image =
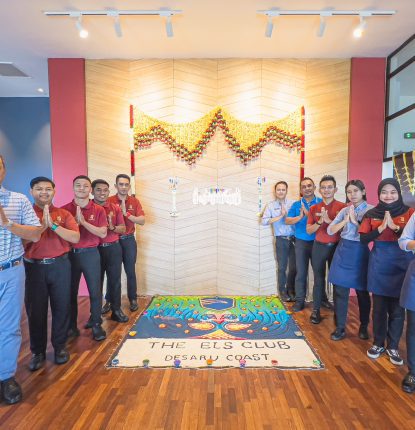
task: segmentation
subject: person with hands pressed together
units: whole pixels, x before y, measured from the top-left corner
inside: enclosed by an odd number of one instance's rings
[[[366,212],[359,229],[361,243],[369,244],[372,240],[374,244],[369,256],[368,273],[368,291],[373,292],[373,322],[374,342],[372,347],[366,352],[371,359],[376,359],[386,351],[391,362],[396,365],[402,365],[403,361],[399,354],[399,342],[403,331],[405,312],[399,303],[399,299],[406,271],[414,256],[400,249],[398,241],[403,229],[415,210],[410,208],[403,203],[400,186],[397,180],[393,178],[386,178],[379,183],[378,190],[379,203],[372,209]]]
[[[264,211],[261,222],[263,226],[271,224],[274,232],[278,270],[278,293],[282,301],[287,302],[295,300],[295,259],[294,236],[294,229],[292,226],[285,224],[285,218],[289,209],[293,202],[287,199],[288,184],[284,181],[280,181],[275,184],[274,190],[276,199],[268,204]],[[287,272],[287,265],[288,267],[288,275]]]
[[[75,218],[79,226],[80,234],[80,241],[74,245],[70,254],[71,266],[71,318],[68,336],[72,337],[79,336],[80,333],[77,327],[78,307],[77,297],[78,297],[79,284],[82,274],[84,275],[89,294],[90,304],[90,319],[92,326],[93,339],[100,342],[106,338],[106,332],[102,329],[101,308],[102,301],[101,286],[101,271],[100,256],[97,248],[101,239],[105,238],[107,234],[107,219],[105,209],[93,202],[89,197],[92,190],[90,179],[84,175],[80,175],[73,179],[74,199],[70,202],[62,207],[69,211]]]
[[[119,236],[125,233],[126,229],[123,216],[120,207],[114,203],[108,202],[109,192],[109,183],[102,179],[97,179],[92,182],[92,193],[94,197],[94,202],[104,208],[108,222],[108,229],[107,236],[100,240],[100,244],[98,247],[101,259],[101,292],[103,288],[104,276],[105,272],[107,276],[107,290],[106,299],[111,305],[112,312],[111,319],[115,321],[124,323],[128,321],[128,317],[123,312],[121,308],[121,286],[122,252],[119,240]]]
[[[69,354],[65,347],[70,320],[71,269],[68,254],[71,249],[71,245],[79,242],[80,236],[78,226],[74,218],[67,210],[55,207],[52,203],[55,192],[55,183],[47,177],[36,177],[30,181],[30,192],[35,202],[33,207],[42,225],[42,234],[39,242],[26,242],[24,256],[26,277],[25,290],[25,304],[29,325],[30,347],[32,354],[29,366],[30,371],[35,371],[43,367],[46,358],[47,336],[48,302],[50,301],[52,320],[51,340],[55,353],[55,364],[65,364],[69,359]]]
[[[20,324],[24,295],[25,273],[22,259],[24,252],[22,239],[35,242],[40,239],[41,231],[40,223],[27,197],[22,194],[9,191],[3,185],[6,173],[6,167],[4,159],[0,154],[0,393],[0,399],[10,405],[22,401],[22,391],[14,376],[17,368],[17,361],[21,343],[21,333]]]
[[[135,268],[137,257],[137,245],[135,237],[135,225],[143,226],[145,222],[145,215],[140,202],[137,198],[128,195],[131,188],[130,177],[125,174],[119,174],[116,178],[115,186],[117,194],[108,198],[109,202],[118,205],[121,209],[126,227],[126,233],[120,236],[120,243],[122,250],[122,259],[127,278],[127,293],[130,304],[130,310],[135,312],[138,308],[137,297],[137,282]],[[107,313],[110,309],[110,305],[108,301],[102,309],[102,313]]]
[[[314,277],[313,302],[313,311],[310,317],[310,321],[314,324],[319,324],[321,321],[320,308],[322,304],[326,285],[326,266],[330,266],[337,244],[340,238],[340,232],[330,236],[327,232],[327,228],[332,221],[346,205],[334,199],[334,196],[337,191],[336,182],[334,177],[330,175],[324,175],[320,181],[319,188],[323,201],[311,207],[308,216],[306,230],[308,234],[316,234],[312,252],[312,265]],[[328,303],[324,303],[324,307],[330,307]]]
[[[308,234],[306,228],[308,213],[311,207],[317,203],[321,202],[321,198],[315,196],[315,186],[314,182],[311,178],[305,177],[300,182],[300,189],[301,199],[292,204],[285,219],[285,224],[294,226],[295,246],[296,273],[295,280],[295,303],[292,309],[295,313],[303,310],[305,306],[306,292],[309,264],[311,260],[311,255],[315,234]]]
[[[347,198],[346,202],[351,204],[342,209],[327,228],[327,234],[333,235],[341,231],[341,240],[336,248],[330,268],[328,279],[334,286],[334,305],[336,329],[331,335],[331,339],[337,341],[342,340],[346,335],[345,331],[349,299],[350,289],[355,289],[358,301],[360,318],[359,339],[369,339],[368,328],[370,317],[371,302],[367,287],[367,270],[369,251],[367,244],[361,244],[358,230],[362,219],[365,213],[373,207],[366,202],[366,191],[363,182],[358,179],[349,181],[346,185],[345,190]]]

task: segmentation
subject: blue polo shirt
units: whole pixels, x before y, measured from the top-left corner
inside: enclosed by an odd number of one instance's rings
[[[287,217],[296,217],[300,215],[302,203],[306,209],[309,210],[311,206],[319,203],[323,200],[320,198],[315,196],[309,203],[303,198],[293,203],[291,207],[288,212]],[[306,232],[307,220],[307,216],[304,216],[298,223],[294,224],[295,238],[306,241],[313,241],[315,238],[315,233],[310,235]]]

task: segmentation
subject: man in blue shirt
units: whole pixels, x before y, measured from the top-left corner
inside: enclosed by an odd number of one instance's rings
[[[22,243],[22,239],[30,240],[35,242],[39,240],[41,233],[40,223],[29,200],[24,195],[6,190],[2,185],[6,173],[6,169],[3,157],[0,154],[0,376],[1,396],[6,404],[13,404],[22,400],[21,388],[14,378],[21,341],[20,321],[24,295],[25,273],[22,259],[24,251]]]
[[[284,181],[278,181],[275,186],[275,195],[276,199],[268,204],[262,216],[262,225],[272,225],[275,238],[277,262],[278,266],[278,291],[280,299],[285,302],[294,301],[295,293],[294,286],[296,269],[295,264],[294,235],[294,227],[285,223],[285,217],[293,202],[294,201],[286,199],[288,188],[288,184]],[[287,264],[288,266],[288,276],[287,273]]]
[[[322,199],[315,196],[315,191],[316,187],[313,180],[308,177],[304,177],[300,183],[300,189],[301,199],[293,203],[287,214],[285,221],[287,225],[294,226],[296,267],[297,271],[295,279],[295,290],[296,302],[293,308],[293,312],[298,312],[304,309],[305,303],[309,262],[311,261],[311,256],[315,234],[308,234],[306,231],[307,220],[310,207],[322,201]]]

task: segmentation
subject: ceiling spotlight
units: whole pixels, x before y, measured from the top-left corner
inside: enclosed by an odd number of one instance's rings
[[[82,38],[87,38],[89,33],[88,32],[83,26],[82,23],[82,14],[79,12],[71,12],[70,15],[72,18],[76,18],[76,28],[78,29],[79,35]]]
[[[359,16],[360,21],[359,25],[355,28],[353,32],[353,36],[356,38],[361,38],[366,28],[367,24],[365,16],[361,15]]]
[[[317,32],[317,36],[319,37],[323,37],[324,33],[326,28],[327,22],[326,18],[333,15],[332,14],[331,12],[322,12],[320,15],[320,22],[319,27]]]
[[[42,88],[38,88],[37,90],[38,92],[43,94],[44,93],[44,89]]]
[[[172,14],[173,15],[171,11],[167,10],[166,11],[162,10],[160,13],[160,16],[166,18],[165,26],[166,32],[167,37],[171,38],[174,36],[171,18]]]
[[[273,30],[274,25],[273,22],[273,17],[270,15],[268,15],[268,19],[266,28],[265,35],[267,38],[271,38]]]
[[[107,15],[111,17],[113,17],[114,23],[114,29],[117,36],[117,37],[121,38],[123,36],[122,31],[119,14],[119,12],[114,10],[115,11],[109,11]]]

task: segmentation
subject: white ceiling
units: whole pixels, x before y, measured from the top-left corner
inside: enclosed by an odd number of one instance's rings
[[[112,58],[127,59],[150,58],[220,58],[233,57],[256,58],[325,58],[384,57],[388,55],[415,32],[415,0],[198,0],[16,0],[12,1],[0,0],[0,62],[12,62],[32,78],[12,78],[0,77],[0,97],[29,96],[40,96],[36,89],[41,87],[48,91],[47,58],[80,58],[95,59]],[[316,33],[319,23],[319,17],[276,17],[272,38],[265,38],[266,16],[258,15],[255,11],[274,7],[285,10],[315,10],[328,8],[340,10],[371,9],[397,10],[397,15],[390,17],[371,17],[364,35],[359,41],[353,38],[352,31],[359,21],[357,17],[329,17],[324,38],[317,38]],[[68,17],[45,17],[43,11],[49,10],[148,9],[159,9],[164,7],[183,10],[182,15],[172,17],[174,38],[166,38],[163,18],[157,17],[120,17],[124,37],[116,37],[111,19],[107,17],[84,17],[83,23],[89,31],[89,39],[80,39],[73,21]]]

